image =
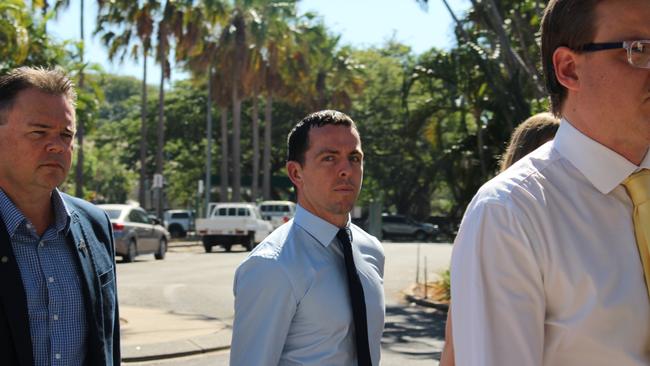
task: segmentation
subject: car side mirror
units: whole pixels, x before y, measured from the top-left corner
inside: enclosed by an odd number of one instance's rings
[[[156,225],[160,225],[161,221],[157,218],[151,218],[152,224]]]

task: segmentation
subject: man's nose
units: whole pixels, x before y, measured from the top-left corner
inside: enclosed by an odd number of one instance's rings
[[[352,168],[352,163],[347,159],[343,159],[343,160],[339,165],[339,176],[342,177],[346,177],[349,175]]]
[[[62,137],[58,136],[50,139],[47,143],[46,148],[47,152],[54,153],[60,153],[64,151],[70,147],[70,143],[66,141],[62,138]]]

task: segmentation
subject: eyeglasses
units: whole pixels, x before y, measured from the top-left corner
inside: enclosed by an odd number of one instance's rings
[[[628,62],[631,66],[639,68],[650,69],[650,40],[636,40],[634,41],[613,42],[605,43],[590,43],[578,48],[578,51],[594,52],[596,51],[616,49],[627,49],[627,58]]]

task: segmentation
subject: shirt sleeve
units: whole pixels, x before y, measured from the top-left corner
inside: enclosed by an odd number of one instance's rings
[[[272,259],[257,257],[249,257],[236,271],[234,283],[235,311],[230,359],[230,366],[237,366],[278,365],[288,332],[297,307],[297,302],[292,285],[285,271],[278,262]]]
[[[469,209],[454,245],[451,268],[453,335],[456,366],[530,366],[541,365],[543,360],[545,300],[541,271],[531,244],[532,240],[522,224],[523,216],[513,213],[513,209],[498,202],[487,201],[475,204]]]

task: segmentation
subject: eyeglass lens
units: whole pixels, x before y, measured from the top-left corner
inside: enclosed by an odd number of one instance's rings
[[[628,54],[629,61],[633,66],[641,68],[650,68],[650,41],[645,40],[643,41],[633,41],[630,45],[629,49]]]

